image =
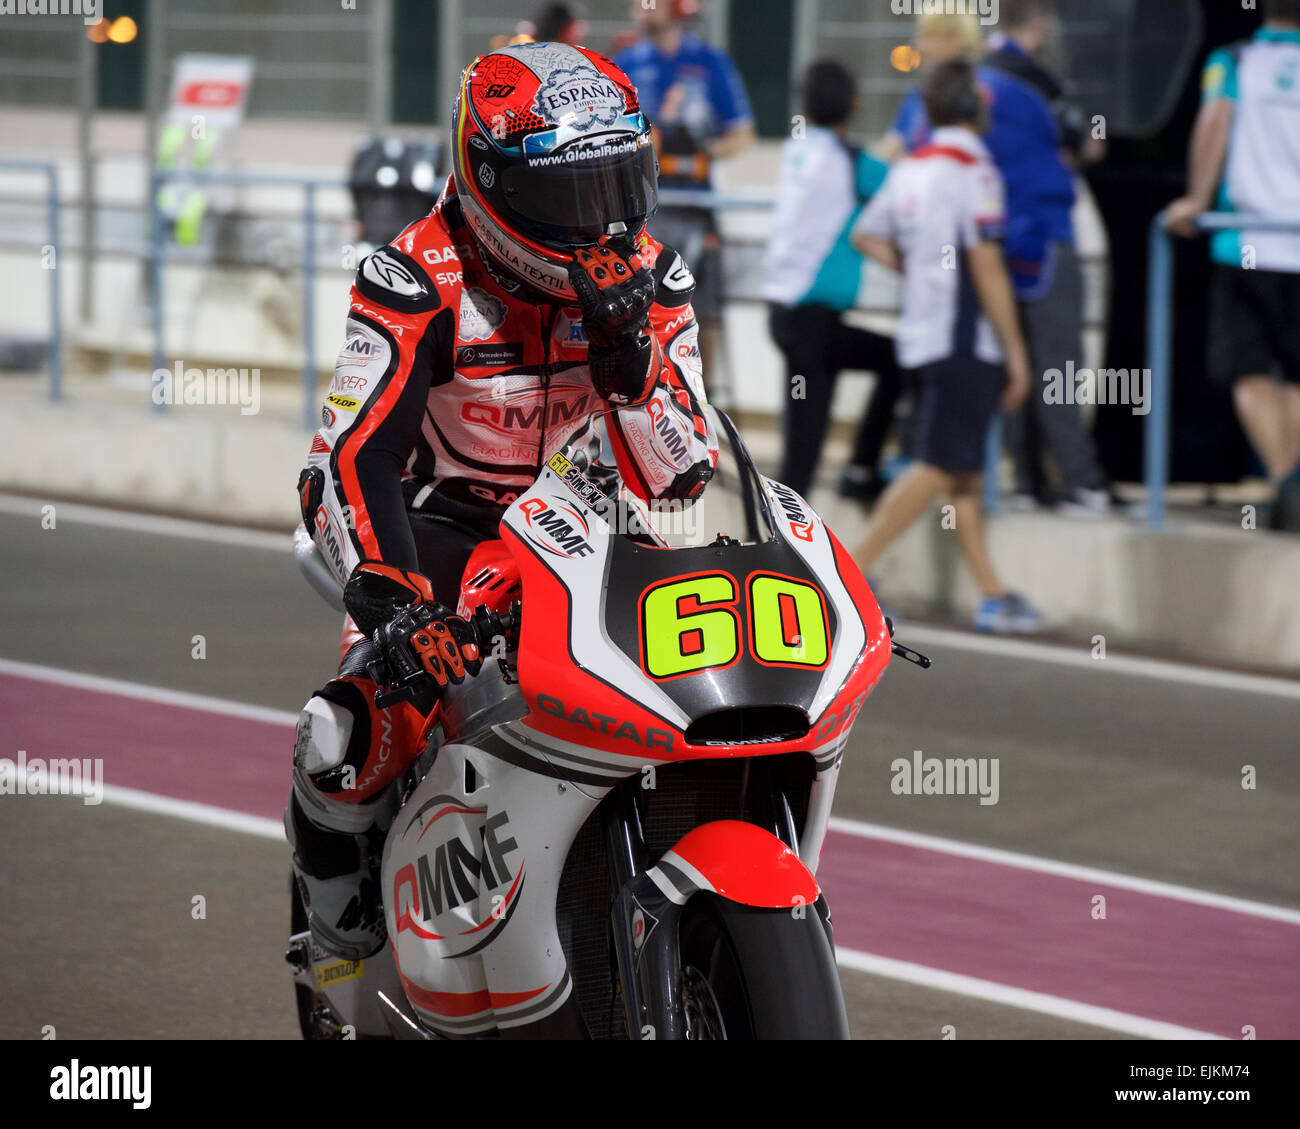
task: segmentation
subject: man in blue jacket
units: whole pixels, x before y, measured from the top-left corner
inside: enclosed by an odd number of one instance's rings
[[[1064,512],[1101,515],[1110,505],[1105,476],[1075,403],[1047,403],[1041,383],[1047,370],[1082,366],[1083,284],[1071,217],[1075,196],[1072,167],[1098,157],[1101,146],[1090,138],[1081,112],[1067,100],[1062,83],[1034,58],[1052,32],[1056,18],[1056,0],[1001,0],[998,28],[976,73],[989,104],[989,129],[983,139],[1005,183],[1007,224],[1004,247],[1038,384],[1024,406],[1006,418],[1006,441],[1015,463],[1016,494],[1028,503],[1046,497],[1041,458],[1043,447],[1053,455],[1062,481]],[[892,128],[911,152],[929,141],[929,129],[918,92],[906,97]]]

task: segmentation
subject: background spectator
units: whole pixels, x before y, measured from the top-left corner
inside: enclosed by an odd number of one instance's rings
[[[613,57],[635,83],[644,111],[658,131],[657,146],[661,164],[660,188],[707,191],[715,186],[712,162],[732,157],[755,143],[757,138],[754,118],[744,83],[729,57],[683,26],[700,8],[699,0],[672,0],[646,7],[638,0],[630,0],[630,9],[642,38]],[[701,327],[701,347],[706,384],[713,385],[721,352],[722,273],[721,246],[716,216],[711,208],[664,206],[652,222],[652,234],[681,253],[696,276],[695,311]]]
[[[1186,238],[1197,234],[1196,219],[1210,208],[1278,218],[1300,218],[1300,0],[1264,0],[1265,23],[1253,38],[1212,52],[1204,69],[1202,106],[1189,147],[1188,194],[1173,203],[1165,214],[1167,227]],[[1300,529],[1300,483],[1291,477],[1300,457],[1300,233],[1224,230],[1211,238],[1210,377],[1231,386],[1239,420],[1265,468],[1276,496],[1269,522],[1276,528]]]
[[[876,147],[876,153],[882,160],[893,162],[923,144],[928,134],[928,129],[921,91],[921,84],[932,69],[948,61],[959,59],[976,62],[984,52],[984,33],[977,14],[946,14],[940,11],[918,15],[914,42],[920,59],[919,82],[904,96],[890,129]]]
[[[976,73],[989,107],[990,127],[984,139],[1006,185],[1007,224],[1005,249],[1034,370],[1039,380],[1048,369],[1066,370],[1067,361],[1082,365],[1083,281],[1071,216],[1075,195],[1071,165],[1097,156],[1097,150],[1088,147],[1079,112],[1065,100],[1061,82],[1033,58],[1052,34],[1056,18],[1054,0],[1000,0],[998,32]],[[1015,467],[1015,502],[1024,509],[1049,500],[1042,460],[1044,447],[1053,455],[1063,488],[1063,512],[1100,515],[1111,502],[1104,474],[1076,403],[1047,403],[1038,384],[1023,407],[1007,417],[1006,439]],[[969,55],[980,27],[955,16],[919,18],[917,43],[926,67],[926,52]],[[930,142],[930,124],[919,96],[913,91],[905,99],[882,151],[916,150]]]
[[[848,143],[848,125],[861,104],[855,78],[842,64],[828,59],[811,64],[803,77],[801,103],[807,130],[784,144],[772,234],[766,253],[764,296],[770,303],[770,333],[785,357],[783,460],[778,478],[799,493],[809,493],[824,439],[836,380],[841,369],[871,370],[878,378],[864,419],[849,474],[854,491],[872,499],[884,489],[875,470],[898,396],[899,379],[890,338],[846,325],[840,315],[854,305],[859,288],[862,262],[849,237],[863,205],[884,181],[888,166]]]
[[[532,22],[532,36],[538,41],[560,42],[575,45],[582,43],[586,36],[587,26],[573,5],[565,3],[549,3],[542,8]]]
[[[1006,590],[993,568],[985,545],[980,496],[985,436],[996,409],[1014,409],[1029,392],[1028,360],[1000,242],[1005,221],[1003,183],[979,135],[987,121],[970,63],[952,60],[931,70],[924,88],[925,109],[935,130],[934,143],[896,165],[854,228],[854,241],[863,253],[903,273],[902,306],[896,340],[899,365],[913,372],[918,392],[912,445],[915,462],[883,495],[855,558],[867,573],[882,550],[921,515],[939,493],[950,495],[958,544],[983,597],[974,621],[979,630],[1006,632],[1035,630],[1039,614],[1021,597]],[[956,247],[959,269],[952,269],[944,259]]]

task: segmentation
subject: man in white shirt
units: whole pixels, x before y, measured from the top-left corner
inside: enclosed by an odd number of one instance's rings
[[[902,273],[902,308],[895,339],[899,365],[912,372],[917,393],[913,430],[913,466],[884,493],[856,558],[866,572],[881,552],[942,493],[951,497],[959,546],[983,597],[974,622],[979,629],[998,632],[1033,631],[1040,621],[1036,610],[1001,584],[987,555],[980,505],[984,441],[995,411],[1011,411],[1025,401],[1030,389],[1029,360],[1000,243],[1005,220],[1004,184],[979,136],[986,124],[986,112],[970,63],[955,60],[934,68],[922,92],[933,140],[894,167],[854,228],[854,243],[862,253]]]

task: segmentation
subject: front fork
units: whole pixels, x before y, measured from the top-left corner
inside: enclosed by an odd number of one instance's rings
[[[613,890],[611,925],[628,1032],[631,1039],[683,1039],[687,1036],[682,998],[682,974],[679,945],[679,925],[686,906],[670,900],[646,874],[654,862],[646,846],[638,803],[640,777],[632,777],[612,790],[604,806],[603,828]],[[798,854],[797,832],[787,794],[766,765],[756,758],[746,765],[745,789],[759,788],[765,828]],[[814,905],[833,948],[830,914],[824,897],[818,897]]]

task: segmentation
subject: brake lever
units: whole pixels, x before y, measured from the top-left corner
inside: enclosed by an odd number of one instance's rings
[[[893,640],[894,629],[891,617],[885,617],[885,622],[891,638],[891,653],[923,669],[930,669],[932,665],[932,660],[923,654]]]

